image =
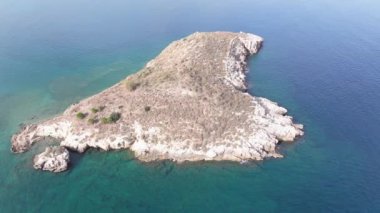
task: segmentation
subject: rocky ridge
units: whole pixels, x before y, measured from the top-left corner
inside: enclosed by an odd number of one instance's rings
[[[60,145],[79,152],[83,152],[90,147],[104,150],[119,149],[131,149],[139,160],[146,161],[169,159],[177,162],[207,160],[226,160],[235,161],[260,160],[270,157],[282,157],[275,151],[279,141],[292,141],[303,133],[303,125],[293,123],[291,116],[286,115],[287,110],[276,103],[261,97],[255,97],[247,93],[247,61],[249,56],[258,52],[263,42],[261,37],[247,33],[212,32],[208,33],[196,33],[172,43],[141,70],[102,92],[71,106],[61,115],[41,123],[28,125],[12,137],[12,151],[18,153],[27,151],[36,142],[41,141],[45,136],[61,140]],[[113,120],[115,114],[120,115]]]

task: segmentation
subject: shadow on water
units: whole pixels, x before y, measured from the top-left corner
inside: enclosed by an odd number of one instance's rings
[[[75,151],[73,151],[69,149],[68,149],[70,154],[69,171],[71,171],[77,167],[78,166],[79,166],[82,160],[84,155],[83,153],[79,153]]]

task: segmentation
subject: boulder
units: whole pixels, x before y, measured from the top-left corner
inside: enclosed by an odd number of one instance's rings
[[[50,146],[45,149],[45,151],[40,154],[36,155],[34,158],[34,168],[37,169],[49,171],[54,172],[61,172],[67,170],[69,161],[69,152],[65,147],[59,146]]]

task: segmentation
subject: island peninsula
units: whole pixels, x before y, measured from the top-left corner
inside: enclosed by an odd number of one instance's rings
[[[172,43],[167,47],[154,59],[147,63],[144,68],[113,86],[68,108],[63,114],[40,123],[27,125],[18,133],[12,137],[12,152],[19,153],[29,150],[33,144],[47,137],[54,138],[60,141],[60,147],[49,147],[34,159],[35,168],[53,171],[63,171],[67,168],[68,154],[66,148],[82,153],[91,148],[105,150],[130,149],[138,159],[145,162],[168,159],[178,162],[207,160],[220,161],[224,160],[233,161],[261,160],[271,157],[282,157],[275,149],[280,141],[293,141],[304,133],[302,124],[294,124],[291,116],[286,115],[287,110],[276,103],[265,98],[253,96],[247,92],[247,82],[246,75],[248,71],[247,62],[249,56],[258,52],[263,42],[262,37],[247,33],[215,32],[196,33]]]

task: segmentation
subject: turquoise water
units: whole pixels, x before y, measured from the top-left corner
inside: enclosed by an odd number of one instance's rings
[[[115,0],[105,2],[85,0],[48,1],[40,0],[21,1],[1,0],[0,8],[0,212],[230,212],[380,212],[380,146],[379,142],[380,112],[380,3],[375,0],[348,0],[344,1],[320,0],[310,1],[270,0],[266,1],[246,0],[207,1],[195,0],[190,1],[150,0],[140,2]],[[72,169],[59,175],[32,170],[31,156],[43,148],[39,145],[27,153],[18,156],[10,153],[10,138],[22,122],[33,122],[59,114],[70,104],[106,88],[139,69],[171,41],[197,31],[212,31],[217,30],[254,32],[265,38],[264,48],[251,60],[250,87],[253,94],[270,98],[286,107],[298,122],[305,124],[307,134],[295,143],[281,145],[285,158],[243,165],[232,163],[201,163],[177,165],[170,162],[144,164],[134,160],[132,154],[126,151],[108,153],[91,150],[84,155],[74,155]]]

